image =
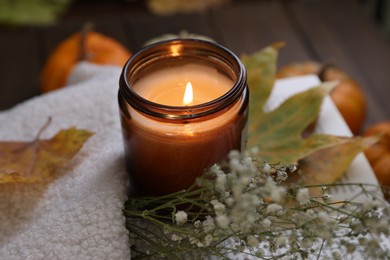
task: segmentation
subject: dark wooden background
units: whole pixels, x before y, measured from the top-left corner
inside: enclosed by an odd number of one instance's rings
[[[58,43],[80,29],[86,21],[93,21],[96,30],[120,41],[133,52],[140,48],[144,42],[151,38],[167,33],[177,33],[182,30],[209,36],[238,54],[251,53],[275,41],[284,41],[288,44],[281,50],[278,67],[289,63],[310,60],[325,62],[333,61],[358,81],[366,95],[368,103],[368,116],[364,127],[380,121],[390,120],[390,54],[389,41],[363,9],[360,2],[353,0],[330,0],[248,1],[235,1],[231,4],[207,12],[180,14],[168,16],[158,16],[150,13],[142,1],[131,2],[119,1],[76,1],[56,25],[50,26],[0,27],[0,111],[9,108],[22,101],[39,94],[39,74],[43,64],[50,53]]]

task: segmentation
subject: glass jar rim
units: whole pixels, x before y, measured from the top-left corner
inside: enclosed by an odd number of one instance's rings
[[[217,43],[209,41],[197,39],[174,39],[155,43],[144,47],[132,55],[123,68],[119,84],[119,94],[123,97],[126,102],[139,111],[145,114],[162,119],[173,120],[185,120],[194,119],[217,113],[230,105],[240,98],[246,86],[246,71],[244,66],[238,57],[231,51],[225,47]],[[142,64],[143,58],[153,59],[162,58],[182,58],[187,56],[186,51],[197,52],[210,58],[217,59],[222,63],[223,62],[233,71],[236,77],[234,84],[225,94],[213,100],[201,104],[185,106],[173,106],[156,103],[145,98],[140,95],[131,87],[129,74],[136,65]],[[173,45],[182,48],[172,48]],[[173,49],[178,52],[170,52]]]

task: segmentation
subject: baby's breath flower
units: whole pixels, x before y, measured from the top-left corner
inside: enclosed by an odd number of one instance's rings
[[[306,188],[302,188],[298,190],[296,197],[297,201],[302,205],[304,205],[308,203],[309,201],[310,203],[311,196],[310,198],[309,190]]]
[[[216,175],[217,176],[216,181],[216,189],[219,191],[225,191],[226,187],[226,184],[227,178],[225,173],[221,173]]]
[[[214,220],[211,216],[207,216],[205,220],[202,223],[203,229],[205,233],[210,233],[214,231],[216,227],[215,224]]]
[[[278,213],[283,210],[283,207],[281,205],[274,203],[267,205],[266,211],[267,213],[273,215]]]
[[[286,171],[278,170],[277,173],[277,181],[285,181],[287,179],[288,175]]]
[[[189,236],[189,240],[190,244],[192,244],[193,245],[198,243],[199,241],[199,239],[193,236]]]
[[[383,215],[388,216],[390,216],[390,206],[388,205],[387,207],[383,208]]]
[[[224,257],[242,251],[255,255],[261,258],[282,259],[286,256],[290,259],[314,259],[323,258],[342,259],[341,254],[347,253],[349,259],[356,252],[363,252],[369,259],[388,259],[389,251],[381,246],[380,238],[390,236],[390,206],[383,202],[383,198],[376,198],[361,185],[353,186],[360,188],[363,195],[367,195],[368,200],[362,203],[338,202],[336,206],[331,200],[332,195],[328,193],[327,187],[323,187],[321,197],[312,198],[307,187],[302,187],[297,184],[290,189],[280,183],[276,179],[296,170],[296,165],[269,164],[262,162],[260,158],[252,159],[249,152],[242,154],[234,150],[223,165],[214,165],[207,173],[207,178],[201,177],[194,186],[183,192],[163,196],[161,205],[158,197],[152,199],[152,205],[148,209],[147,199],[137,198],[128,205],[141,204],[133,211],[126,206],[125,213],[129,219],[139,216],[147,220],[155,218],[156,222],[150,221],[150,225],[157,225],[158,234],[154,235],[154,230],[132,222],[128,227],[132,240],[143,240],[134,234],[151,235],[144,242],[148,243],[149,256],[169,256],[171,252],[178,258],[178,254],[194,255],[197,260],[210,255]],[[160,213],[169,212],[174,208],[181,208],[174,214],[170,213],[159,218]],[[297,204],[290,203],[290,197],[295,197]],[[199,219],[194,219],[199,208]],[[142,252],[139,247],[134,252]],[[181,252],[175,252],[178,247]],[[170,218],[173,222],[166,222]]]
[[[278,248],[282,248],[286,246],[288,242],[288,239],[283,235],[279,235],[281,236],[276,237],[274,243],[275,241],[275,246]]]
[[[196,220],[194,223],[194,227],[197,229],[201,228],[202,224],[203,223],[199,220]]]
[[[348,253],[353,253],[356,249],[356,245],[353,243],[345,239],[342,239],[341,242],[342,245],[344,246]]]
[[[272,221],[268,218],[264,218],[261,223],[262,227],[266,230],[270,228],[272,224]]]
[[[228,156],[229,160],[235,160],[235,159],[239,160],[241,157],[241,153],[237,150],[233,150],[229,152]]]
[[[368,211],[375,209],[380,205],[380,202],[376,199],[370,198],[368,199],[363,203],[362,208],[363,210]]]
[[[317,212],[312,209],[309,209],[305,211],[305,215],[309,218],[312,219],[316,217],[317,217]]]
[[[216,215],[220,215],[225,213],[225,205],[220,202],[216,200],[212,200],[211,203],[213,206],[214,210],[216,214]]]
[[[298,212],[293,213],[291,217],[291,220],[298,226],[302,226],[311,220],[311,219],[310,215],[306,212],[296,211]]]
[[[297,169],[297,165],[293,164],[290,164],[288,167],[289,171],[292,173],[296,171]]]
[[[247,185],[251,182],[252,178],[253,177],[249,176],[242,175],[239,180],[240,181],[240,185],[243,187],[247,186]]]
[[[187,221],[187,213],[183,211],[178,211],[175,215],[175,222],[179,225],[185,224]]]
[[[204,242],[205,246],[209,246],[213,241],[213,236],[211,234],[207,234],[205,237]]]
[[[172,234],[171,238],[173,242],[174,241],[181,241],[183,238],[175,234]]]
[[[212,174],[217,175],[223,175],[225,174],[221,169],[220,165],[216,164],[213,164],[209,169],[208,171]]]
[[[240,172],[243,168],[242,164],[240,163],[239,159],[235,158],[229,161],[230,165],[230,168],[232,172]]]
[[[333,251],[332,254],[333,259],[336,260],[342,260],[343,259],[341,253],[338,251]]]
[[[227,215],[223,214],[224,215],[220,215],[216,216],[216,222],[220,228],[225,229],[227,229],[229,225],[230,221],[229,217]]]
[[[363,233],[364,231],[364,227],[360,220],[351,220],[350,224],[349,225],[352,230],[356,233]]]
[[[199,248],[205,247],[205,246],[201,241],[197,241],[196,246]]]
[[[375,223],[377,223],[374,227],[374,229],[378,235],[379,234],[381,233],[384,234],[385,236],[389,236],[390,234],[390,225],[389,218],[387,219],[380,219],[380,220]]]
[[[256,254],[256,256],[262,258],[265,254],[264,250],[260,248],[261,249],[257,249]]]
[[[255,222],[254,220],[255,220],[252,214],[249,214],[246,219],[242,222],[241,222],[239,226],[239,230],[243,233],[249,233],[254,229],[253,226]]]
[[[327,226],[328,228],[332,228],[336,226],[337,222],[334,218],[331,218],[327,212],[323,211],[322,211],[318,213],[318,218],[324,226]]]
[[[308,249],[312,247],[313,245],[313,243],[314,241],[308,238],[303,238],[301,241],[300,246],[301,244],[301,248],[306,249]]]
[[[233,207],[233,206],[235,202],[234,198],[232,197],[227,197],[225,200],[225,202],[228,207]]]
[[[285,188],[281,186],[276,186],[271,192],[271,199],[275,202],[279,203],[284,199],[286,194],[286,190]]]
[[[252,247],[257,247],[259,243],[258,239],[254,236],[253,235],[249,235],[246,240],[248,245]]]
[[[263,171],[265,173],[272,173],[273,171],[273,170],[269,164],[268,163],[264,163],[263,166],[262,172]]]
[[[322,200],[326,203],[332,200],[333,196],[333,195],[328,193],[324,193],[321,198],[322,198]]]

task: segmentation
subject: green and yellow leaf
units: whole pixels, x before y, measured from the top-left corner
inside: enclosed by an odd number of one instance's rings
[[[342,138],[335,136],[323,134],[314,134],[306,138],[302,137],[305,129],[317,119],[324,98],[337,83],[333,82],[327,82],[315,87],[290,97],[277,108],[270,112],[264,112],[264,107],[271,93],[275,80],[275,74],[279,45],[271,45],[249,56],[243,56],[242,60],[247,69],[248,83],[250,90],[250,109],[248,133],[248,147],[255,146],[259,148],[258,157],[270,163],[293,163],[304,162],[305,175],[317,177],[310,177],[315,183],[333,182],[343,174],[357,154],[363,150],[367,143],[358,138]],[[318,178],[318,176],[328,174],[326,179]],[[326,162],[323,157],[327,158]]]
[[[292,182],[300,181],[303,185],[308,186],[322,184],[332,184],[342,177],[358,153],[370,146],[378,141],[378,137],[375,136],[364,138],[360,137],[350,138],[339,138],[345,140],[341,144],[329,147],[329,148],[319,150],[311,154],[300,161],[299,162],[299,167],[302,174],[301,179],[298,180],[297,176],[291,175],[289,181]],[[312,194],[321,194],[321,190],[318,188],[312,188],[311,190]]]
[[[47,140],[41,140],[37,138],[30,142],[8,141],[4,142],[0,142],[0,183],[21,182],[29,183],[38,182],[43,182],[51,180],[56,174],[59,169],[67,162],[80,150],[84,143],[93,133],[86,130],[81,130],[74,128],[69,128],[58,132],[55,136]]]

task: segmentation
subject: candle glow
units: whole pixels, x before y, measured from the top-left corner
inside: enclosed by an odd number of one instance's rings
[[[181,51],[182,47],[181,45],[174,45],[170,46],[171,55],[174,57],[179,56]]]
[[[188,188],[208,168],[217,162],[222,161],[231,150],[242,150],[245,144],[248,107],[248,92],[245,79],[245,71],[238,58],[230,52],[213,43],[194,40],[176,40],[169,42],[162,42],[145,48],[131,57],[121,74],[120,87],[118,98],[121,115],[122,130],[126,159],[126,166],[134,186],[134,193],[148,195],[158,195],[167,194]]]
[[[209,102],[218,98],[225,94],[235,84],[232,80],[219,73],[217,69],[200,64],[193,63],[189,63],[181,66],[163,68],[139,80],[133,85],[133,89],[142,97],[153,102],[169,106],[193,106]],[[191,85],[193,89],[192,101],[184,100],[185,90],[187,85]]]
[[[183,99],[183,105],[185,105],[186,106],[191,104],[193,100],[193,91],[191,82],[188,82],[186,86],[186,87]]]

